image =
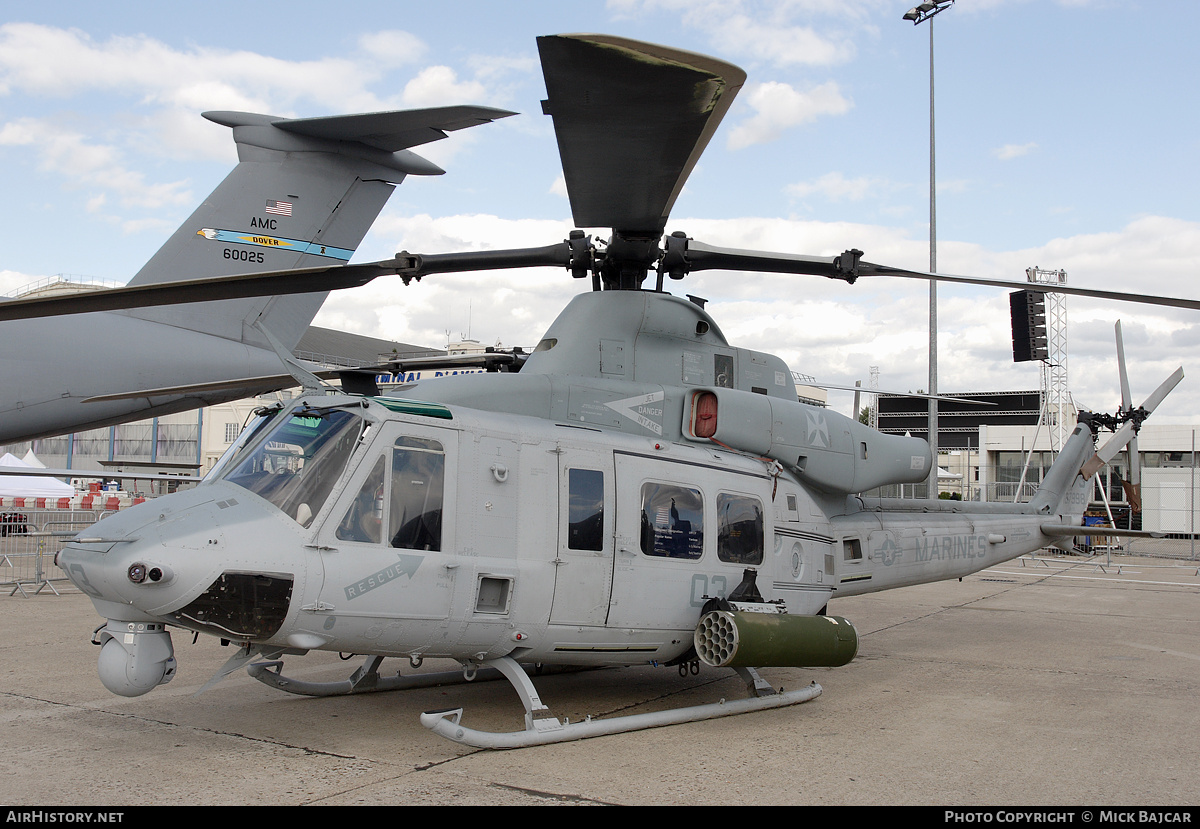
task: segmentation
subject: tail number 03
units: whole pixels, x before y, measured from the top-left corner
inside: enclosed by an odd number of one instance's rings
[[[691,606],[699,608],[703,606],[708,598],[724,598],[728,591],[728,579],[722,575],[710,576],[698,573],[692,576],[691,587]]]

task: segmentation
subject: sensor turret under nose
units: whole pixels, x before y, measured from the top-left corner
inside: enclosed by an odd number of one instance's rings
[[[159,685],[169,682],[175,675],[177,666],[170,635],[164,624],[110,620],[99,633],[97,644],[101,645],[98,667],[99,676],[106,688],[115,694],[128,697],[143,695]]]

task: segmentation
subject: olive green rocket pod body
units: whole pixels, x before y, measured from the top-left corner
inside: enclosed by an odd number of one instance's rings
[[[832,616],[806,616],[781,614],[716,610],[702,615],[694,635],[695,650],[703,663],[716,667],[838,667],[850,662],[858,651],[858,637],[853,625],[844,618]]]

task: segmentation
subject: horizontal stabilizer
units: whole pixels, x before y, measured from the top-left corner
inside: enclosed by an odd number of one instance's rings
[[[223,399],[228,399],[231,395],[219,393],[237,391],[241,397],[251,397],[300,386],[300,382],[292,374],[275,374],[168,387],[151,388],[94,396],[84,399],[83,403],[100,403],[123,400],[130,400],[180,396],[195,397],[203,400],[206,396],[218,395]],[[338,376],[339,370],[314,370],[314,374],[318,377],[327,379]]]
[[[1043,524],[1039,527],[1041,534],[1052,537],[1093,536],[1102,536],[1148,538],[1163,538],[1166,534],[1162,532],[1145,531],[1113,528],[1105,526],[1094,526],[1051,524]]]
[[[443,139],[450,132],[486,123],[516,114],[510,111],[488,107],[474,106],[451,106],[427,109],[294,119],[282,119],[272,123],[278,128],[292,133],[329,140],[358,142],[389,152],[393,152]]]
[[[443,139],[450,132],[486,123],[516,114],[512,111],[480,106],[451,106],[435,108],[291,119],[261,114],[236,111],[207,111],[202,114],[206,119],[231,128],[250,126],[272,126],[293,134],[333,141],[357,142],[388,152],[394,152]]]

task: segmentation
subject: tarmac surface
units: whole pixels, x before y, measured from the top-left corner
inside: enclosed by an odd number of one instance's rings
[[[447,741],[420,726],[419,712],[462,705],[464,726],[508,731],[522,728],[522,707],[505,681],[328,698],[301,698],[267,687],[240,671],[194,697],[232,653],[212,640],[174,633],[178,675],[172,682],[138,699],[113,696],[99,682],[91,633],[101,622],[86,597],[61,583],[62,595],[0,596],[0,734],[0,804],[29,806],[248,805],[668,805],[873,804],[961,806],[1193,806],[1200,803],[1200,586],[1196,562],[1118,557],[1106,568],[1103,560],[1023,558],[960,580],[832,601],[829,612],[852,619],[862,639],[858,657],[837,669],[764,669],[766,680],[790,690],[817,681],[824,691],[816,700],[787,708],[555,745],[507,751],[476,750]],[[746,688],[732,672],[708,668],[684,678],[673,668],[640,667],[541,677],[536,681],[543,701],[572,720],[743,698]],[[287,660],[284,673],[309,680],[344,679],[361,663],[316,653]],[[382,671],[410,670],[404,660],[386,660]],[[430,662],[422,670],[447,670],[455,664]]]

